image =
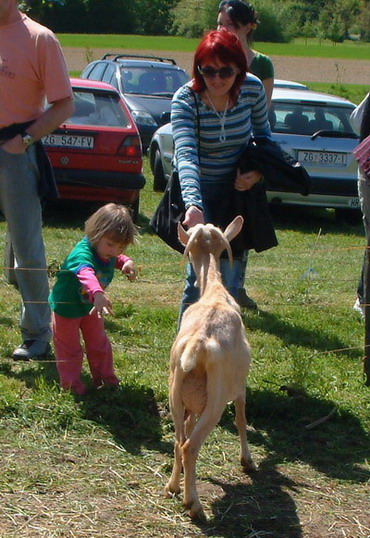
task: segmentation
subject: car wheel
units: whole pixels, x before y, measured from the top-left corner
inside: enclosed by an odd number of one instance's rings
[[[8,283],[18,287],[16,275],[14,269],[15,261],[13,248],[10,239],[8,231],[6,234],[4,252],[4,274],[6,279]]]
[[[361,222],[362,218],[362,214],[360,209],[354,209],[336,208],[335,211],[335,216],[337,221],[340,222],[348,224],[358,224]]]
[[[159,149],[156,149],[154,157],[153,174],[154,175],[153,190],[157,192],[164,192],[167,184],[165,177]]]

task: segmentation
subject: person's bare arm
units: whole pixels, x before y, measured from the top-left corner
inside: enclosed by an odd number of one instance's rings
[[[274,80],[274,78],[267,78],[262,81],[265,89],[267,104],[268,107],[270,107],[271,100],[272,96]]]

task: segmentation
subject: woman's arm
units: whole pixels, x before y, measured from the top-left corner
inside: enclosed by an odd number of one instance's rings
[[[196,107],[192,104],[193,98],[188,88],[182,87],[175,95],[171,107],[171,118],[172,130],[175,148],[175,164],[178,171],[182,194],[186,210],[191,206],[195,206],[202,211],[203,208],[200,190],[199,177],[200,172],[198,151]]]
[[[267,78],[262,81],[265,89],[267,105],[268,109],[270,107],[273,89],[274,82],[274,78]]]

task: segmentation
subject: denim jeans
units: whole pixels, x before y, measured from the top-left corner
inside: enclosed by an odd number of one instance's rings
[[[50,320],[50,309],[48,303],[48,297],[49,289],[44,245],[42,235],[42,212],[38,190],[39,172],[36,164],[35,149],[32,145],[24,154],[11,154],[0,148],[0,208],[6,220],[16,261],[16,267],[15,271],[22,300],[20,322],[23,341],[33,339],[44,341],[49,341],[51,337]]]

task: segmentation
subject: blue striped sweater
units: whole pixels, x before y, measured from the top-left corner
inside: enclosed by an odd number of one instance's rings
[[[261,137],[272,138],[267,116],[267,108],[264,87],[260,80],[255,76],[248,73],[240,91],[236,104],[227,111],[225,120],[226,140],[220,142],[221,122],[214,110],[207,106],[202,100],[199,94],[196,94],[198,105],[200,123],[199,158],[198,157],[198,141],[197,110],[193,92],[189,88],[189,83],[179,88],[173,97],[171,109],[171,120],[173,136],[175,146],[174,161],[174,167],[178,169],[182,193],[186,208],[193,204],[203,210],[202,199],[199,186],[199,181],[234,181],[236,166],[243,149],[248,143],[252,135],[256,138]]]

